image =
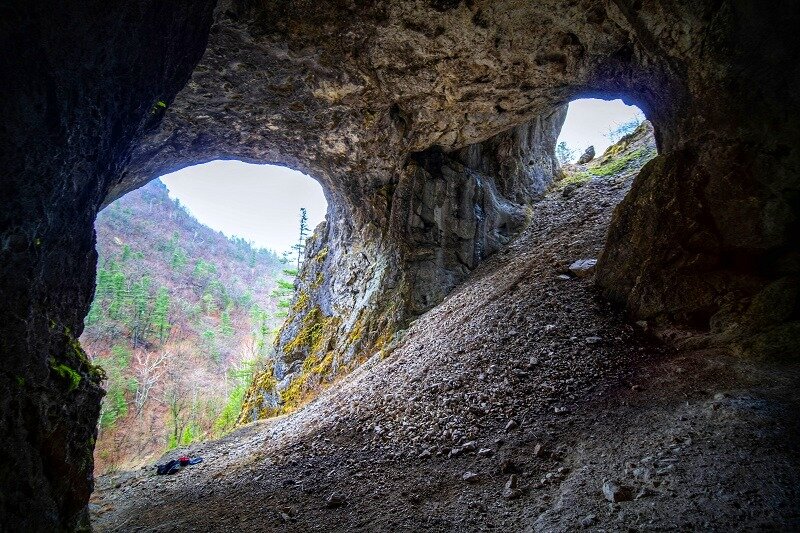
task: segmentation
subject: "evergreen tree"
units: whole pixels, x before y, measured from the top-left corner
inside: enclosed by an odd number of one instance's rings
[[[307,212],[305,208],[301,208],[300,211],[299,236],[297,244],[293,245],[293,249],[297,255],[297,268],[299,271],[305,248],[305,241],[307,237],[309,229],[307,223]]]
[[[163,345],[168,337],[171,326],[169,322],[170,298],[169,293],[166,287],[161,287],[157,294],[152,315],[152,325],[158,337],[159,342]]]
[[[230,307],[228,307],[221,313],[220,320],[220,332],[224,337],[230,337],[234,335],[234,330],[230,314]]]

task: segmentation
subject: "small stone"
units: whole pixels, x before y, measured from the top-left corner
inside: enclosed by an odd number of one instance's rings
[[[592,336],[585,338],[585,343],[591,345],[598,344],[602,342],[602,338],[598,336]]]
[[[643,390],[643,388],[641,385],[635,384],[637,385],[633,385],[631,388],[632,391],[639,392]]]
[[[566,198],[570,198],[574,196],[577,191],[583,184],[581,183],[570,183],[563,188],[562,193],[562,197]]]
[[[493,454],[493,450],[489,448],[482,448],[476,453],[481,457],[491,457]]]
[[[581,278],[589,276],[593,274],[596,266],[597,260],[593,258],[587,259],[581,259],[574,262],[569,266],[569,271],[577,277]]]
[[[516,474],[512,474],[509,478],[505,485],[503,490],[502,495],[505,499],[514,499],[520,496],[521,492],[518,488],[518,478]]]
[[[477,448],[477,443],[474,441],[470,441],[465,443],[461,446],[462,451],[467,452],[472,452],[476,450]]]
[[[628,487],[622,486],[615,482],[606,480],[603,484],[602,491],[606,500],[615,503],[627,501],[631,501],[633,498],[632,490]]]
[[[534,448],[533,453],[534,457],[541,458],[545,458],[547,455],[542,445],[540,444],[536,444]]]
[[[514,420],[512,419],[510,420],[509,420],[505,427],[505,430],[508,431],[512,430],[518,427],[518,423]]]
[[[564,274],[559,274],[557,277],[558,280],[567,281],[572,279],[572,277],[568,275]]]
[[[597,522],[597,518],[595,514],[590,514],[582,518],[580,522],[582,527],[587,528],[585,527],[589,527],[593,525]]]
[[[330,509],[341,507],[345,505],[347,501],[345,496],[340,493],[334,492],[326,499],[326,507]]]
[[[462,480],[463,480],[469,483],[474,483],[478,481],[479,477],[480,477],[478,473],[467,471],[462,476]]]
[[[431,451],[429,450],[423,450],[418,456],[419,459],[423,459],[430,458],[431,456]]]

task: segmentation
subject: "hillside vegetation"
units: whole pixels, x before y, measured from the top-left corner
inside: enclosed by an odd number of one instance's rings
[[[241,238],[229,238],[199,223],[176,201],[171,200],[163,183],[156,180],[118,200],[99,214],[96,223],[98,262],[96,293],[80,341],[95,363],[105,368],[107,394],[103,401],[95,457],[96,473],[135,466],[176,446],[224,434],[232,428],[239,413],[244,390],[254,371],[269,355],[275,328],[292,287],[289,278],[292,274],[272,251],[254,248]]]

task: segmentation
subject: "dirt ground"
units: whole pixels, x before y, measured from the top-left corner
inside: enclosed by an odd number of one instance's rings
[[[630,324],[594,293],[592,278],[566,274],[573,260],[598,257],[613,208],[628,190],[631,175],[595,179],[566,196],[558,189],[537,204],[531,226],[505,250],[486,262],[445,301],[412,324],[397,350],[383,361],[375,358],[296,414],[247,426],[222,439],[170,453],[163,461],[185,451],[206,460],[173,476],[156,476],[154,467],[100,477],[90,506],[96,531],[563,531],[696,531],[800,530],[799,369],[795,362],[740,360],[721,351],[683,352],[672,347],[668,331],[658,341],[642,327]]]

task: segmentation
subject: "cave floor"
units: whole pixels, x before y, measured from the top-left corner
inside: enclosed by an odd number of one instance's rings
[[[591,278],[561,278],[571,261],[599,256],[613,208],[629,189],[631,175],[592,180],[568,198],[555,190],[536,205],[529,228],[503,251],[484,263],[445,301],[412,324],[399,347],[383,361],[375,357],[296,414],[245,426],[225,438],[169,453],[165,460],[187,451],[206,460],[173,476],[155,476],[153,467],[99,477],[89,508],[96,531],[444,531],[699,530],[800,530],[799,368],[787,362],[745,360],[719,350],[681,351],[664,331],[659,342],[630,324],[594,294]],[[610,502],[602,490],[607,480],[621,487],[609,493],[631,501]],[[513,473],[518,485],[504,490]]]

